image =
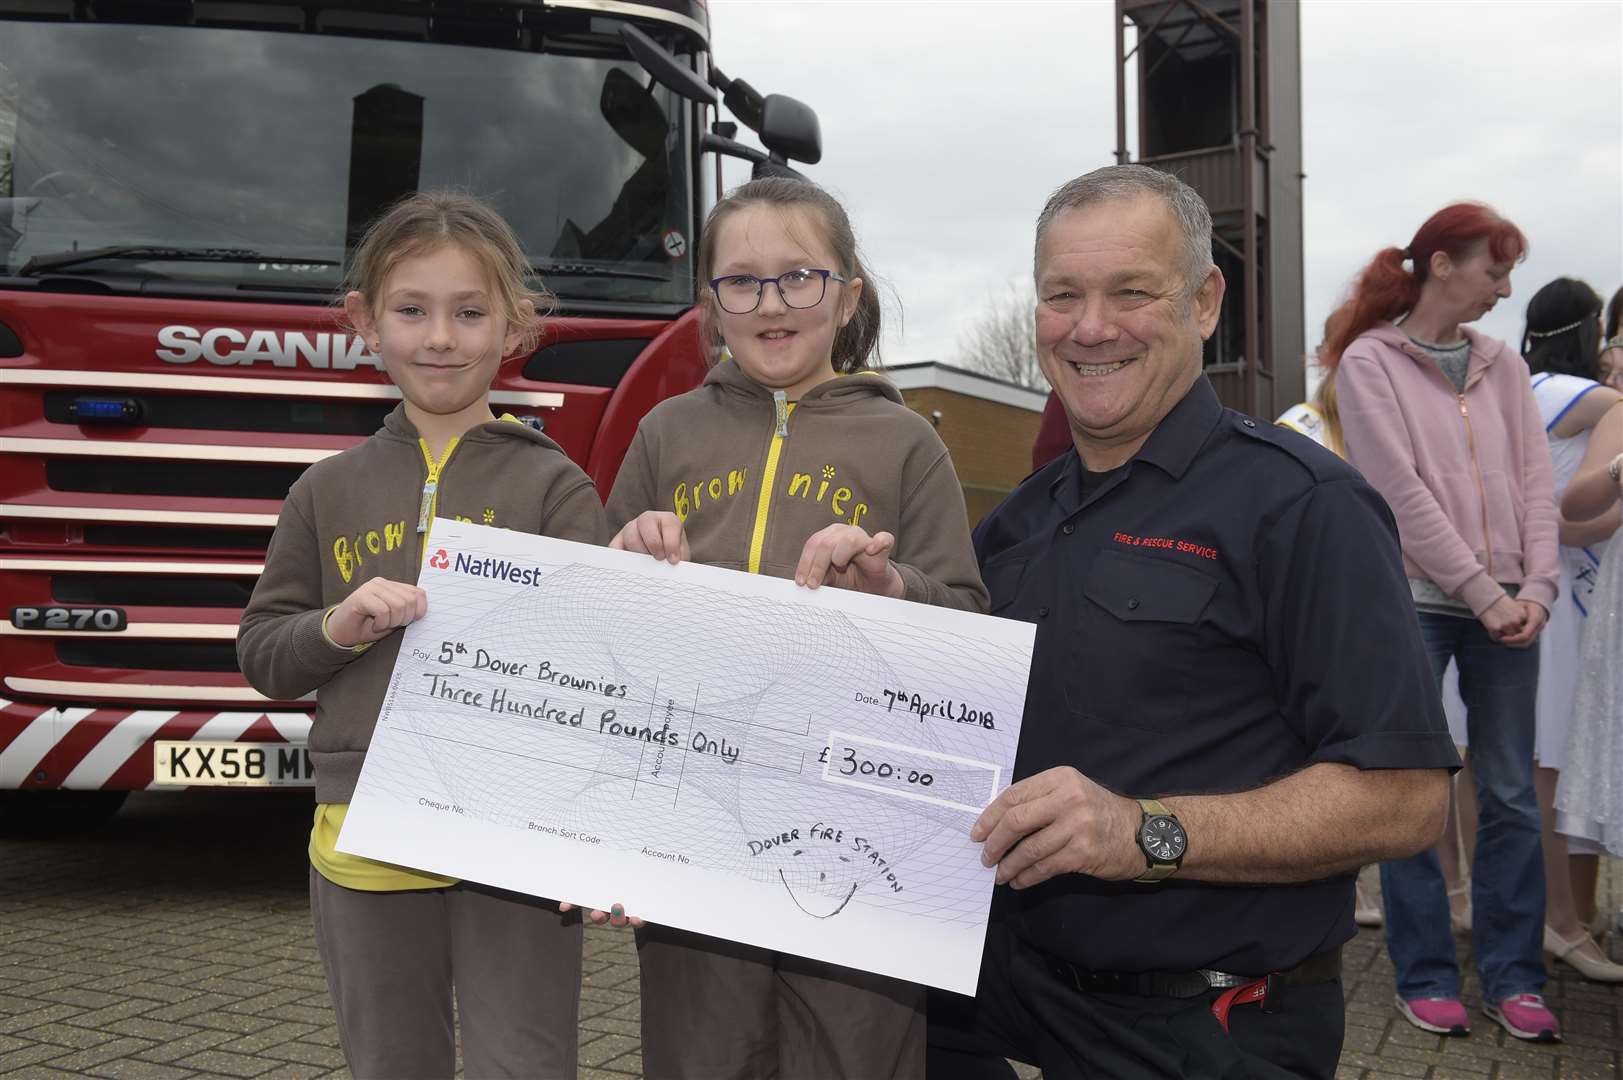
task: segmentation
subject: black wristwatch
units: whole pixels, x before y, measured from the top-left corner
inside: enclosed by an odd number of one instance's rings
[[[1175,815],[1163,803],[1153,799],[1138,799],[1143,816],[1135,839],[1146,858],[1147,868],[1144,874],[1133,881],[1140,883],[1154,883],[1164,880],[1179,869],[1187,849],[1187,834]]]

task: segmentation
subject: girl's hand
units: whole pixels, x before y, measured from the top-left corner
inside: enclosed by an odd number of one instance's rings
[[[1499,640],[1500,644],[1513,648],[1526,648],[1532,644],[1545,625],[1548,616],[1541,604],[1527,600],[1518,600],[1514,602],[1525,612],[1525,622],[1520,630],[1503,636]]]
[[[1507,595],[1503,595],[1482,612],[1479,619],[1493,641],[1503,643],[1506,637],[1518,634],[1522,631],[1527,620],[1527,610]]]
[[[888,556],[895,543],[892,533],[881,532],[871,536],[861,527],[844,524],[834,524],[814,534],[807,541],[795,573],[795,583],[814,589],[824,584],[897,598],[904,596],[905,584]]]
[[[690,559],[690,550],[681,521],[673,512],[651,510],[642,513],[625,525],[609,544],[609,548],[647,554],[674,564]]]
[[[379,640],[427,614],[426,591],[415,585],[375,577],[365,582],[335,607],[326,623],[327,634],[333,642],[341,647],[350,648]]]
[[[589,909],[584,916],[594,924],[600,925],[607,921],[612,927],[621,928],[629,925],[639,929],[645,925],[643,919],[625,914],[623,905],[617,903],[612,906],[610,913],[595,909]],[[559,902],[558,909],[562,914],[574,909],[574,905],[566,902]]]

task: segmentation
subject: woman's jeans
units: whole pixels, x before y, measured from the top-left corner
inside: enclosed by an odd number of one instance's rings
[[[1418,620],[1439,691],[1449,659],[1456,661],[1466,710],[1470,763],[1475,776],[1479,815],[1472,880],[1472,944],[1485,1000],[1496,1003],[1514,995],[1540,992],[1547,978],[1542,956],[1545,895],[1539,812],[1534,789],[1534,725],[1539,649],[1513,649],[1493,642],[1478,619],[1421,612]],[[1394,967],[1399,998],[1458,998],[1459,977],[1445,885],[1435,848],[1418,855],[1380,864],[1387,944]]]

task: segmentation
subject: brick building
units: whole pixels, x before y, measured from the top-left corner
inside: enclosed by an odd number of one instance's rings
[[[964,492],[970,522],[973,527],[1031,471],[1031,452],[1047,394],[935,361],[887,366],[886,373],[901,391],[907,405],[932,421],[950,452]]]

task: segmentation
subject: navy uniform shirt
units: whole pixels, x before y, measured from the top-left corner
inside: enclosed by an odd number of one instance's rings
[[[1036,641],[1015,779],[1065,764],[1130,798],[1251,790],[1322,761],[1367,768],[1458,768],[1421,638],[1388,506],[1350,465],[1301,436],[1224,409],[1204,376],[1166,417],[1129,464],[1088,485],[1074,448],[1026,480],[977,530],[974,539],[995,615],[1036,623]],[[1092,970],[1122,972],[1210,969],[1249,975],[1285,969],[1354,935],[1351,876],[1302,885],[1239,887],[1179,879],[1145,885],[1067,874],[1029,889],[1002,889],[998,909],[1025,943]]]

